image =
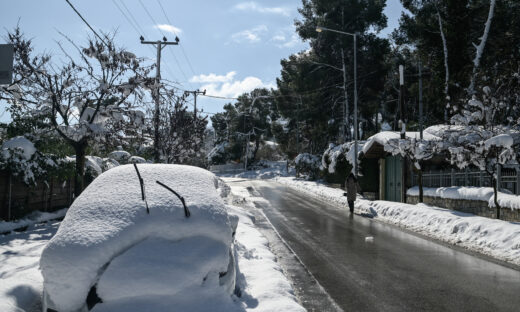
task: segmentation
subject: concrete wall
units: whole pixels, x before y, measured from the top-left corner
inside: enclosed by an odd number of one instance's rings
[[[496,208],[490,208],[487,201],[455,199],[451,199],[438,197],[423,196],[424,203],[430,205],[473,214],[490,218],[496,218]],[[520,210],[512,210],[508,208],[501,208],[500,212],[501,218],[499,219],[507,221],[520,222]],[[418,196],[413,196],[407,195],[407,203],[412,204],[418,203]]]

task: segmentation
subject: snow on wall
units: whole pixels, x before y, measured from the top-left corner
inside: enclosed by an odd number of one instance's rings
[[[494,198],[494,192],[492,187],[458,187],[455,186],[451,187],[430,188],[424,187],[423,190],[423,196],[438,197],[450,199],[467,200],[476,200],[489,202],[489,207],[495,207]],[[520,209],[520,196],[498,192],[497,201],[502,208],[516,209]],[[407,190],[407,195],[414,196],[419,196],[419,189],[417,185]]]
[[[232,229],[225,205],[216,190],[217,180],[215,176],[206,170],[194,167],[177,165],[144,164],[138,166],[145,185],[150,214],[146,213],[145,205],[141,198],[140,182],[132,165],[120,166],[105,172],[92,182],[71,206],[57,233],[43,250],[40,265],[46,289],[50,298],[60,311],[73,311],[82,307],[90,287],[95,283],[100,269],[117,255],[122,253],[128,248],[149,237],[163,238],[174,241],[188,237],[203,236],[230,246],[232,239]],[[173,194],[157,184],[156,180],[161,181],[172,188],[184,197],[191,213],[190,219],[185,217],[182,204]],[[225,272],[228,264],[228,256],[220,258],[220,272]]]

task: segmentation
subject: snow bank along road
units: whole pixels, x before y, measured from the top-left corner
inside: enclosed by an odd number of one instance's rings
[[[256,201],[255,205],[262,210],[283,238],[336,302],[347,311],[417,311],[421,310],[438,311],[517,311],[520,304],[520,272],[406,232],[393,226],[358,216],[349,219],[348,213],[305,194],[271,181],[245,181],[240,183],[252,187],[253,196],[262,197],[267,200]]]

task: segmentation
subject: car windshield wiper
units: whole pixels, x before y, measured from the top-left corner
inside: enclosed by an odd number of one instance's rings
[[[172,189],[166,185],[160,182],[161,181],[157,181],[155,182],[168,190],[174,194],[179,198],[183,205],[186,219],[187,218],[189,218],[191,214],[188,208],[185,203],[185,199]]]
[[[149,209],[146,198],[145,188],[144,181],[141,176],[136,164],[134,162],[134,167],[137,173],[140,184],[141,189],[142,199],[145,203],[146,209],[147,214],[150,214]]]

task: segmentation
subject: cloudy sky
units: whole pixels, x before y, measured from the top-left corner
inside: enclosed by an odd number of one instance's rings
[[[117,42],[139,56],[155,59],[155,52],[151,47],[140,44],[138,36],[142,35],[148,40],[156,40],[165,36],[172,41],[176,35],[180,38],[180,46],[168,46],[163,50],[161,68],[163,78],[178,82],[180,88],[188,90],[206,89],[208,94],[225,97],[233,97],[258,87],[273,87],[280,70],[280,59],[287,57],[291,54],[308,48],[308,44],[300,41],[294,30],[294,20],[300,17],[296,9],[301,5],[301,0],[264,0],[260,1],[204,0],[177,1],[167,0],[69,0],[96,30],[117,31]],[[91,32],[64,0],[18,0],[4,2],[0,11],[2,34],[0,42],[4,40],[6,30],[11,29],[19,23],[24,32],[33,39],[37,50],[60,54],[56,41],[64,41],[57,31],[62,32],[81,44]],[[389,19],[389,27],[382,32],[382,37],[396,27],[401,8],[398,0],[389,0],[385,12]],[[198,106],[211,113],[220,112],[226,100],[198,97]],[[5,121],[6,113],[0,118]]]

